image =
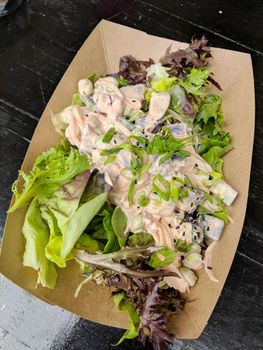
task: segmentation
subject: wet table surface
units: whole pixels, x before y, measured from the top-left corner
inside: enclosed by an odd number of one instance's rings
[[[33,0],[27,1],[13,14],[0,19],[0,141],[1,153],[0,160],[1,182],[0,203],[0,226],[2,231],[11,194],[10,189],[19,169],[39,118],[48,100],[77,51],[95,26],[102,18],[143,30],[155,35],[163,36],[181,41],[189,41],[192,35],[205,35],[209,38],[211,45],[250,53],[252,57],[255,81],[256,103],[256,127],[252,169],[248,205],[244,227],[236,255],[224,289],[210,320],[201,337],[193,341],[174,341],[171,349],[204,350],[229,350],[240,349],[263,350],[263,188],[262,184],[263,170],[263,2],[259,0],[244,1],[210,0],[195,1],[159,0],[128,1],[122,0],[94,0],[56,1]],[[122,334],[121,330],[103,326],[81,319],[59,308],[50,306],[36,299],[1,276],[0,281],[0,348],[5,350],[42,349],[62,350],[111,349],[110,345]],[[129,343],[123,343],[118,349],[143,349],[136,340]]]

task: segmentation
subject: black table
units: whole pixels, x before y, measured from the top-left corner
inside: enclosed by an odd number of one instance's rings
[[[0,167],[1,171],[0,218],[1,232],[3,227],[11,194],[10,187],[16,176],[39,118],[48,100],[67,67],[86,38],[98,22],[103,18],[143,30],[152,34],[188,42],[193,34],[199,35],[204,34],[209,38],[211,45],[250,53],[252,55],[256,90],[256,124],[254,152],[246,220],[236,256],[224,289],[211,318],[200,339],[195,341],[175,341],[173,349],[195,350],[200,349],[227,350],[238,349],[263,350],[263,185],[263,4],[261,0],[239,1],[200,0],[184,1],[173,0],[165,1],[156,0],[130,1],[120,0],[111,1],[103,0],[66,0],[60,1],[28,0],[13,14],[0,19],[0,142],[1,150]],[[82,349],[111,349],[110,344],[121,335],[122,331],[95,324],[82,319],[75,319],[74,326],[43,345],[39,348],[33,339],[26,344],[13,346],[12,350],[29,349],[49,349],[57,350]],[[0,313],[0,348],[9,349],[4,339],[6,334],[16,337],[16,329],[1,330],[2,305]],[[136,341],[120,345],[119,349],[142,349]],[[14,287],[14,295],[21,292]],[[52,319],[47,327],[52,328]]]

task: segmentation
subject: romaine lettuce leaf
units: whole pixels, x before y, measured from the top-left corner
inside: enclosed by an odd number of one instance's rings
[[[62,234],[61,234],[57,221],[55,217],[49,209],[45,206],[41,206],[40,209],[42,219],[48,224],[50,237],[49,235],[49,240],[45,248],[45,254],[48,259],[53,262],[57,265],[62,268],[66,266],[66,259],[62,258],[61,257]]]
[[[45,250],[46,256],[49,260],[55,263],[62,268],[66,266],[66,259],[61,257],[62,237],[61,229],[70,219],[74,214],[78,208],[80,199],[90,176],[90,171],[85,171],[77,176],[68,184],[61,187],[53,193],[46,203],[41,206],[41,216],[48,224],[50,232],[50,238]]]
[[[61,257],[66,258],[69,254],[73,248],[75,244],[88,225],[94,217],[100,210],[104,204],[107,199],[107,193],[103,193],[87,202],[78,208],[77,210],[71,218],[62,228],[62,232],[63,236],[62,240]]]
[[[105,180],[104,175],[95,171],[91,174],[91,176],[83,193],[80,201],[81,203],[85,203],[90,200],[102,193],[107,192],[109,191],[111,187],[107,184]]]
[[[52,195],[45,204],[45,205],[53,214],[57,220],[58,226],[61,229],[66,223],[74,214],[78,208],[81,197],[89,179],[90,175],[90,171],[87,170],[77,176],[69,183],[61,187],[56,191]]]

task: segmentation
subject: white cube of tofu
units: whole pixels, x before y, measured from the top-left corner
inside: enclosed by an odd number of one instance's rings
[[[232,204],[238,193],[237,191],[236,191],[228,184],[223,180],[219,180],[215,185],[211,187],[211,191],[217,195],[220,195],[222,198],[224,203],[228,206],[229,206]]]
[[[192,243],[192,235],[193,227],[191,223],[187,222],[184,222],[179,225],[180,228],[178,229],[176,229],[176,238],[179,239],[185,240],[188,243]]]
[[[220,237],[222,233],[224,226],[224,221],[218,218],[211,215],[205,215],[204,218],[204,232],[205,236],[209,239],[215,240],[219,240]]]

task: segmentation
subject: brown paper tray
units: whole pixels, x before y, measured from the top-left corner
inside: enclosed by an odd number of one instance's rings
[[[212,48],[214,58],[212,66],[216,79],[222,87],[223,110],[226,122],[224,127],[231,133],[233,143],[235,148],[225,156],[225,178],[239,193],[238,197],[230,211],[233,222],[227,226],[213,254],[213,270],[220,283],[211,282],[201,270],[197,285],[191,291],[191,303],[187,304],[185,310],[176,316],[171,323],[171,328],[178,338],[190,339],[197,338],[205,327],[219,297],[233,260],[242,229],[246,209],[252,154],[254,130],[254,88],[251,58],[249,54],[216,48]],[[71,103],[72,94],[77,90],[77,83],[79,79],[93,72],[102,74],[117,71],[119,58],[126,54],[131,54],[140,59],[146,59],[150,57],[157,61],[164,53],[167,47],[172,44],[173,49],[183,48],[186,44],[149,35],[143,32],[103,20],[97,26],[82,46],[61,80],[43,113],[35,132],[23,163],[22,169],[26,171],[30,170],[37,155],[51,146],[59,143],[59,138],[54,129],[51,122],[51,111],[57,112]],[[78,268],[73,262],[65,269],[60,269],[57,287],[53,290],[39,287],[35,290],[36,278],[36,271],[22,266],[22,259],[25,242],[21,231],[26,209],[22,209],[8,215],[4,235],[0,259],[0,272],[18,285],[37,297],[51,304],[55,304],[89,320],[108,325],[124,328],[129,324],[126,315],[116,310],[110,295],[110,290],[105,287],[99,287],[92,283],[83,288],[78,299],[73,298],[75,290],[81,279]]]

